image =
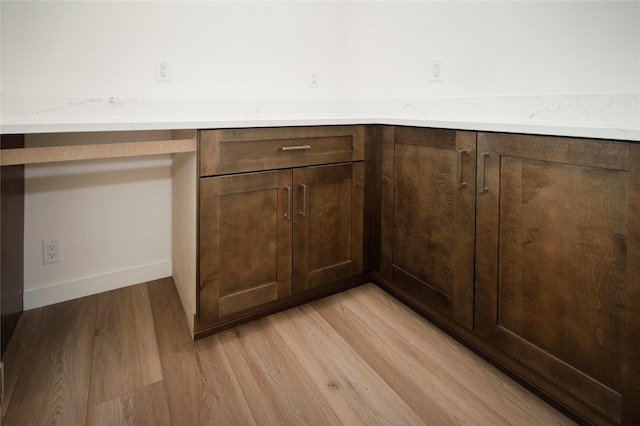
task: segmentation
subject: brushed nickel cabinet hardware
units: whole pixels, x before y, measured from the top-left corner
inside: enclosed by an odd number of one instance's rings
[[[485,186],[485,172],[486,158],[490,156],[490,153],[486,152],[485,153],[481,153],[481,161],[480,174],[481,188],[481,192],[484,193],[488,192],[489,188]]]
[[[291,187],[289,186],[285,186],[284,189],[286,190],[287,194],[287,203],[286,210],[284,214],[284,216],[287,220],[291,221],[291,206],[292,196]]]
[[[465,153],[468,153],[468,150],[458,150],[458,176],[459,188],[467,187],[467,183],[463,181],[463,157]]]
[[[302,208],[299,213],[304,218],[306,218],[307,200],[307,186],[304,184],[299,184],[302,189]]]
[[[298,145],[296,146],[282,146],[279,148],[283,151],[287,151],[306,150],[311,149],[311,146],[309,145]]]

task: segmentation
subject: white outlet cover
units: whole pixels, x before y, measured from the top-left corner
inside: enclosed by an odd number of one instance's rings
[[[318,88],[319,86],[319,77],[320,79],[319,72],[317,71],[312,71],[310,75],[310,79],[309,86],[311,88]]]
[[[430,64],[430,81],[444,81],[444,71],[443,58],[432,58]]]
[[[170,61],[164,60],[157,60],[156,65],[156,80],[160,82],[171,82],[171,66]]]
[[[60,262],[62,261],[62,248],[59,239],[52,239],[50,240],[43,240],[42,245],[43,265]]]

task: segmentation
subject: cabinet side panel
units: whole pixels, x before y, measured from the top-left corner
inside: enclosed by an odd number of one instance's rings
[[[196,276],[197,218],[197,173],[196,168],[197,164],[196,153],[173,154],[172,179],[172,274],[192,335],[194,330],[193,318],[196,312],[196,302],[197,280]]]

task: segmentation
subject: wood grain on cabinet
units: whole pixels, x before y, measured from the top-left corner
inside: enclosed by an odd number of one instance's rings
[[[478,179],[475,324],[477,332],[490,343],[523,362],[530,368],[597,409],[616,422],[621,422],[623,411],[637,419],[637,408],[623,407],[622,392],[626,339],[638,332],[638,301],[630,297],[631,275],[639,267],[638,257],[631,257],[637,244],[637,211],[630,210],[637,197],[639,163],[630,162],[630,144],[605,141],[481,133],[478,137],[478,168],[483,179]]]
[[[383,164],[383,232],[381,268],[383,274],[438,312],[448,315],[469,328],[473,327],[473,316],[475,196],[475,133],[450,130],[438,130],[396,126],[392,136],[384,140],[386,158]]]
[[[214,177],[202,179],[200,185],[200,247],[199,314],[201,320],[213,320],[291,294],[292,225],[287,216],[291,208],[292,175],[291,170],[276,171]]]
[[[364,168],[365,166],[364,205],[363,246],[363,271],[379,270],[380,261],[381,206],[382,168],[382,141],[384,130],[387,126],[375,125],[370,125],[365,128],[364,149],[365,153]]]
[[[345,279],[354,278],[354,283],[362,279],[363,263],[364,159],[364,126],[317,126],[299,127],[206,130],[200,132],[199,155],[199,275],[197,333],[259,314],[261,309],[273,310],[276,302],[288,307],[295,297],[306,300],[311,294],[324,294],[328,287],[343,288]]]
[[[624,329],[623,338],[625,344],[623,348],[622,383],[622,424],[640,424],[640,361],[640,309],[640,143],[628,144],[629,150],[629,162],[631,166],[629,172],[628,214],[627,236],[628,242],[627,249],[628,253],[627,258],[631,260],[627,265],[627,281],[625,291]]]
[[[344,164],[293,169],[295,192],[296,196],[294,216],[294,294],[359,274],[362,270],[363,246],[363,238],[364,166],[362,162]]]
[[[208,130],[201,132],[200,145],[200,176],[204,176],[306,166],[312,165],[359,161],[364,159],[364,126],[315,126],[311,127],[292,127]]]

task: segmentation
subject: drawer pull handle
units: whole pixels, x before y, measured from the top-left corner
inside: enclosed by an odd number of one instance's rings
[[[463,181],[463,155],[469,151],[466,150],[458,150],[458,176],[459,188],[467,187],[467,183]]]
[[[489,188],[485,186],[485,176],[486,158],[490,156],[490,153],[486,152],[485,153],[481,153],[481,162],[480,173],[481,189],[482,193],[485,193],[489,191]]]
[[[306,218],[307,200],[307,186],[304,184],[300,184],[300,187],[302,187],[303,194],[302,195],[302,210],[299,211],[300,215],[304,218]]]
[[[292,196],[291,187],[287,186],[284,187],[287,192],[287,203],[286,212],[284,213],[284,217],[289,221],[291,221],[291,206]]]
[[[279,148],[283,151],[287,151],[306,150],[311,149],[311,146],[309,145],[298,145],[296,146],[282,146]]]

